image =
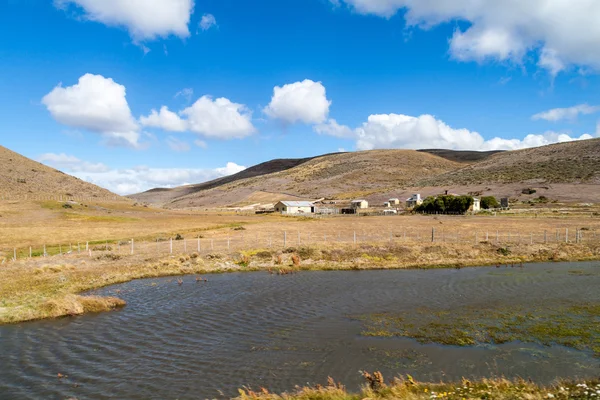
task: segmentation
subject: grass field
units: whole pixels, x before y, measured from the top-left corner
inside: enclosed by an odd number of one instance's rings
[[[0,297],[0,324],[112,309],[124,305],[117,299],[89,299],[79,295],[83,291],[140,278],[188,274],[201,274],[230,271],[328,269],[459,267],[548,261],[593,260],[600,259],[600,219],[592,214],[565,215],[549,213],[545,215],[520,214],[507,216],[404,216],[338,217],[319,219],[273,215],[236,215],[231,213],[168,211],[136,206],[127,203],[70,205],[38,202],[20,203],[0,203]],[[12,261],[15,249],[18,261]],[[42,257],[45,244],[47,257]]]

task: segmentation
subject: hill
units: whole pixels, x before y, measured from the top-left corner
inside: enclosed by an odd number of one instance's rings
[[[312,199],[324,197],[334,199],[348,199],[386,193],[408,185],[418,179],[436,175],[458,169],[465,165],[430,154],[409,150],[375,150],[359,152],[330,154],[313,158],[292,160],[276,160],[261,164],[235,175],[202,184],[170,189],[154,190],[128,197],[135,199],[174,208],[234,205],[238,206],[262,202],[275,202],[283,197]]]
[[[483,160],[455,171],[451,171],[435,176],[427,177],[416,182],[416,186],[474,185],[483,184],[536,183],[581,184],[600,184],[600,139],[586,140],[556,144],[514,151],[510,151],[494,154]]]
[[[0,193],[2,197],[14,198],[54,196],[77,197],[92,197],[102,199],[122,198],[107,190],[64,173],[27,158],[0,145]]]
[[[420,152],[424,152],[448,159],[448,160],[463,163],[472,163],[481,161],[493,155],[499,153],[504,152],[500,150],[492,151],[462,151],[458,150],[436,149],[424,149],[422,150],[416,150]]]

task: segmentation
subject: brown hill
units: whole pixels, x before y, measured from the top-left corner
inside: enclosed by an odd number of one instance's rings
[[[485,184],[536,183],[600,184],[600,139],[590,139],[521,150],[498,153],[476,163],[455,171],[450,171],[440,175],[427,177],[416,182],[416,186],[478,185]]]
[[[253,204],[257,199],[275,201],[283,197],[300,198],[312,198],[351,199],[357,197],[366,197],[389,192],[408,185],[416,180],[458,169],[465,165],[426,153],[409,150],[374,150],[361,152],[331,154],[308,159],[290,160],[281,164],[287,166],[295,164],[292,168],[279,168],[272,166],[277,172],[263,173],[265,166],[249,171],[241,172],[247,176],[236,175],[207,183],[166,190],[152,191],[130,196],[139,201],[145,201],[156,204],[161,203],[170,208],[194,207]]]
[[[420,152],[424,152],[448,159],[448,160],[463,163],[472,163],[481,161],[495,154],[504,152],[500,150],[492,151],[464,151],[458,150],[436,149],[424,149],[422,150],[416,150]]]
[[[94,197],[100,199],[122,199],[121,197],[107,190],[64,173],[27,158],[0,145],[0,195],[4,198],[23,198],[27,196],[35,197],[54,196],[60,196],[82,198]]]

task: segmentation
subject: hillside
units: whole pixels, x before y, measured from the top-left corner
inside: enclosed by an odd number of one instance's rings
[[[26,196],[58,196],[91,197],[102,199],[120,197],[109,191],[27,158],[0,145],[0,196],[14,198],[22,198]]]
[[[458,150],[436,149],[423,149],[416,151],[424,152],[448,159],[448,160],[463,163],[473,163],[481,161],[493,155],[499,153],[504,152],[500,150],[492,151],[464,151]]]
[[[600,138],[580,141],[555,144],[541,147],[498,153],[478,162],[455,171],[450,171],[440,175],[427,177],[416,182],[415,186],[477,185],[486,184],[535,183],[578,184],[600,184]]]
[[[290,168],[281,167],[276,172],[266,173],[264,164],[232,176],[203,184],[171,189],[161,189],[130,196],[135,199],[174,208],[253,204],[258,198],[263,202],[274,202],[283,197],[349,199],[388,192],[408,185],[415,180],[455,170],[465,165],[426,153],[409,150],[375,150],[360,152],[331,154],[308,159],[277,161],[278,165],[283,166],[296,165]],[[265,163],[274,169],[278,169],[271,164]]]

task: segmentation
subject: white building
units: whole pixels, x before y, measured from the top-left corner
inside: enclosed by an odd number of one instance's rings
[[[388,202],[392,205],[399,205],[400,203],[400,199],[398,198],[390,198]]]
[[[387,208],[391,207],[391,203],[389,202],[384,202],[383,206]]]
[[[289,214],[307,214],[314,213],[315,207],[313,203],[308,201],[279,201],[275,206],[275,211],[280,213]]]
[[[413,194],[411,197],[406,200],[406,208],[413,208],[423,203],[423,199],[422,199],[420,194]]]
[[[480,211],[481,210],[480,199],[478,198],[473,198],[473,204],[471,207],[471,211],[476,212]]]
[[[365,200],[359,199],[357,200],[353,200],[351,203],[351,205],[353,209],[367,209],[369,206],[367,201]]]

